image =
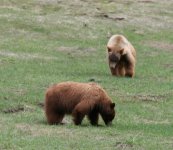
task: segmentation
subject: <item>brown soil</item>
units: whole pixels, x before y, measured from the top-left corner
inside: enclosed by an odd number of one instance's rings
[[[24,107],[22,106],[17,106],[13,108],[8,108],[2,111],[5,113],[15,113],[19,112],[24,111]]]

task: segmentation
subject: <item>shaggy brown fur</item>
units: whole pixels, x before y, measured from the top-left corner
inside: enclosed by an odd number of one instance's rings
[[[102,117],[106,125],[110,123],[114,119],[115,113],[114,106],[115,108],[115,103],[112,103],[111,99],[109,97],[103,89],[98,85],[94,83],[89,83],[67,82],[63,82],[58,84],[54,85],[48,89],[46,93],[45,104],[45,114],[47,118],[48,123],[51,124],[58,124],[62,121],[65,114],[72,114],[74,123],[77,125],[81,124],[82,121],[85,115],[87,115],[89,120],[92,125],[97,125],[98,123],[99,113]]]
[[[136,56],[136,52],[133,46],[132,45],[124,36],[120,35],[113,35],[109,40],[107,45],[108,57],[109,65],[112,75],[119,76],[133,77],[135,73],[135,68]]]

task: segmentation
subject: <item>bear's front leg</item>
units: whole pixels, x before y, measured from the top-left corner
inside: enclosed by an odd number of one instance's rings
[[[128,54],[127,56],[126,54],[125,61],[125,76],[128,77],[132,77],[130,78],[134,77],[135,73],[135,60],[134,56],[131,55],[133,54]]]
[[[64,114],[53,113],[49,113],[48,115],[47,113],[47,119],[49,124],[51,125],[56,124],[60,124],[62,121],[64,117]]]
[[[110,68],[111,72],[112,75],[115,76],[119,76],[118,67],[117,66],[114,68]]]
[[[80,112],[79,112],[76,110],[74,110],[72,114],[74,123],[76,125],[80,125],[85,115]]]
[[[126,67],[126,71],[125,76],[127,77],[131,77],[131,79],[134,75],[134,66],[132,65],[130,65]]]
[[[90,106],[89,102],[88,102],[84,100],[81,100],[83,101],[78,104],[77,105],[74,109],[72,113],[74,123],[76,124],[74,125],[80,125],[85,115],[88,114],[89,110],[90,110]]]
[[[99,117],[98,111],[95,110],[91,111],[88,115],[88,119],[89,119],[91,124],[94,125],[98,125],[98,121]]]

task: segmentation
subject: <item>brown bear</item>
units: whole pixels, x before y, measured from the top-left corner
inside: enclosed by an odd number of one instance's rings
[[[113,35],[109,40],[107,44],[107,48],[108,56],[109,67],[111,71],[112,75],[119,76],[133,77],[135,73],[135,69],[136,55],[136,51],[130,42],[122,35]]]
[[[72,114],[75,125],[80,125],[85,115],[87,115],[89,120],[92,125],[98,125],[98,121],[99,115],[100,114],[104,121],[106,125],[107,125],[112,122],[115,116],[115,111],[114,109],[115,105],[107,94],[100,86],[95,83],[84,83],[72,82],[68,81],[70,82],[63,82],[52,86],[46,91],[45,100],[45,113],[47,120],[49,124],[58,124],[62,121],[65,114]]]

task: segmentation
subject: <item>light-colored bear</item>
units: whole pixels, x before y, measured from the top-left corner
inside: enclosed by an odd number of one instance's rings
[[[108,58],[109,65],[112,75],[119,76],[134,77],[135,73],[136,54],[136,51],[130,42],[122,35],[113,35],[109,40],[107,44],[107,48]]]

